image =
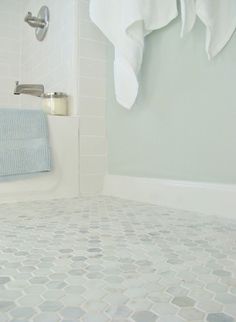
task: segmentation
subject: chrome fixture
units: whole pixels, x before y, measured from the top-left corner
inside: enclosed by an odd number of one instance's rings
[[[25,94],[34,96],[41,97],[42,94],[44,94],[44,85],[38,84],[19,84],[18,80],[16,83],[16,86],[14,92],[15,95]]]
[[[44,6],[42,6],[38,13],[37,17],[33,16],[31,12],[30,13],[29,11],[24,20],[32,27],[35,28],[35,32],[36,38],[40,41],[41,41],[45,38],[49,25],[49,11],[48,7]]]

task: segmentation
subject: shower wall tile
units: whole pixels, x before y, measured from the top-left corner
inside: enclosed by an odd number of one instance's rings
[[[100,60],[84,58],[81,58],[80,61],[80,67],[81,65],[80,72],[80,76],[83,77],[94,77],[105,78],[106,76],[107,69],[105,60]]]
[[[21,5],[21,1],[17,0],[1,0],[1,2],[0,11],[3,12],[10,14],[12,11],[12,14],[15,14],[20,11]]]
[[[98,194],[102,191],[103,187],[104,178],[104,174],[100,175],[99,174],[95,174],[87,175],[81,174],[80,181],[81,189],[81,193],[90,195],[93,194]]]
[[[81,38],[90,39],[90,40],[99,41],[106,43],[106,41],[105,37],[96,26],[95,24],[91,24],[91,22],[86,20],[81,20],[80,23],[80,30],[81,30],[80,34]]]
[[[13,91],[14,91],[15,81],[20,78],[20,67],[21,45],[21,32],[20,17],[21,19],[20,10],[20,2],[16,0],[1,0],[0,3],[0,107],[20,107],[20,102],[19,97],[14,96]]]
[[[102,156],[97,155],[95,156],[82,156],[81,158],[80,169],[83,174],[97,174],[101,173],[101,175],[103,175],[106,169],[106,157],[102,155]]]
[[[82,118],[81,116],[80,127],[80,131],[82,135],[86,135],[91,136],[91,135],[96,136],[105,136],[105,118],[103,117],[99,117],[83,116]]]
[[[106,170],[107,151],[105,118],[106,100],[106,85],[107,79],[106,74],[107,46],[106,39],[96,26],[90,20],[88,10],[89,10],[88,1],[84,0],[79,0],[79,55],[79,101],[80,123],[80,189],[81,193],[90,194],[95,194],[102,191],[104,177]]]
[[[80,93],[82,97],[91,97],[106,98],[106,79],[97,77],[96,78],[90,77],[91,78],[84,77],[82,78],[80,78],[80,83],[79,81],[80,87]]]
[[[25,0],[25,4],[22,16],[22,22],[25,15],[29,10],[35,15],[43,4],[48,6],[50,11],[50,24],[48,32],[45,38],[42,42],[37,41],[35,37],[34,30],[24,23],[23,24],[22,55],[21,81],[25,83],[40,83],[44,84],[46,92],[51,92],[58,91],[67,93],[71,97],[70,102],[70,114],[78,114],[78,106],[76,89],[78,74],[76,71],[77,61],[78,31],[78,4],[77,0],[58,1],[52,0]],[[37,98],[22,96],[22,106],[30,108],[41,106],[41,100]]]
[[[70,94],[70,114],[79,114],[81,122],[80,127],[80,183],[81,193],[92,194],[101,192],[104,178],[106,171],[107,145],[105,121],[106,97],[106,86],[107,78],[106,71],[107,49],[106,39],[96,26],[89,19],[89,0],[68,0],[64,1],[46,0],[0,0],[0,106],[15,106],[25,108],[41,108],[41,99],[25,95],[15,96],[13,94],[16,79],[23,83],[43,83],[46,92],[61,91]],[[29,10],[35,16],[42,5],[47,5],[50,10],[50,26],[46,38],[41,42],[36,40],[34,30],[24,23],[24,17]]]
[[[91,97],[80,97],[79,100],[80,113],[81,117],[86,116],[101,116],[101,117],[105,115],[106,101],[107,100],[103,98]]]
[[[80,141],[80,152],[82,156],[93,155],[106,155],[107,147],[107,141],[105,137],[104,136],[98,137],[100,136],[94,136],[82,135]]]
[[[20,100],[18,96],[14,96],[13,93],[11,97],[11,95],[9,95],[9,92],[5,92],[1,90],[0,91],[0,107],[8,108],[12,108],[12,107],[16,108],[20,108]],[[11,88],[11,93],[12,93],[12,89]],[[1,86],[1,82],[0,80],[0,84]]]
[[[90,22],[89,11],[89,5],[88,1],[82,0],[80,0],[79,3],[80,20],[80,21],[85,22],[86,22],[86,21],[90,23],[91,21]]]
[[[81,39],[80,44],[80,56],[83,57],[95,59],[99,59],[106,60],[107,51],[107,47],[105,43],[102,40],[101,42],[88,39]],[[82,27],[81,25],[80,28]]]
[[[0,75],[0,91],[7,94],[10,92],[12,92],[12,80],[7,78],[8,77],[3,78],[2,79]],[[0,62],[0,68],[2,74],[2,65]],[[3,69],[5,68],[4,66]]]

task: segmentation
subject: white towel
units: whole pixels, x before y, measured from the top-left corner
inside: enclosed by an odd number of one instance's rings
[[[234,32],[236,28],[236,0],[181,0],[181,4],[182,28],[182,35],[189,31],[193,28],[195,21],[197,15],[206,27],[206,51],[210,60],[219,53],[225,46],[230,39]]]
[[[182,37],[187,33],[191,31],[195,23],[196,19],[196,0],[180,0],[181,6],[181,14],[182,24],[181,37]]]
[[[225,46],[230,39],[234,32],[236,27],[236,0],[197,0],[196,6],[197,14],[201,20],[206,26],[207,30],[206,41],[206,49],[209,59],[217,55]]]
[[[138,80],[138,74],[142,64],[144,45],[144,37],[152,31],[163,27],[176,17],[178,13],[177,8],[176,0],[90,0],[90,16],[93,21],[113,44],[115,48],[114,75],[115,81],[115,90],[117,101],[123,106],[129,109],[133,106],[137,96],[139,87]]]

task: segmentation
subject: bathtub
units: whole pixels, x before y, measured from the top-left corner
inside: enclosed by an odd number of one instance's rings
[[[48,116],[50,143],[52,148],[53,166],[53,170],[50,172],[44,173],[25,179],[4,182],[0,182],[0,203],[45,199],[64,198],[76,197],[79,193],[79,117],[69,116],[64,117],[60,116]]]

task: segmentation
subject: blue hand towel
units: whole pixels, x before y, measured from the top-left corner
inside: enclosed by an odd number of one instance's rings
[[[2,177],[24,175],[42,172],[51,170],[51,157],[48,134],[47,116],[41,110],[26,110],[18,109],[2,108],[0,111],[0,176]]]

